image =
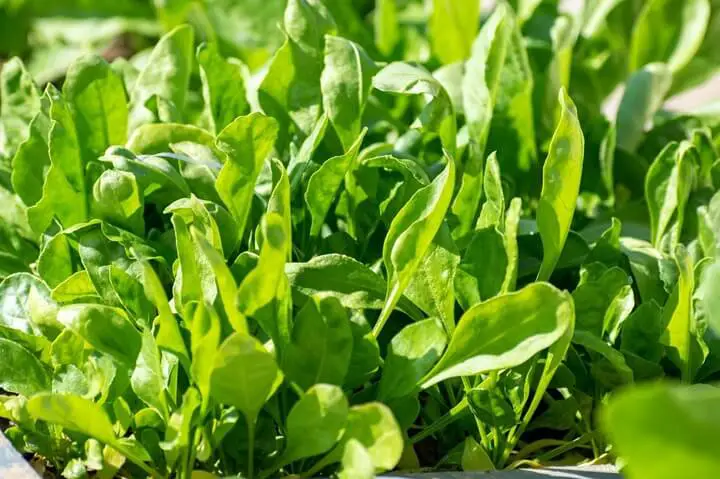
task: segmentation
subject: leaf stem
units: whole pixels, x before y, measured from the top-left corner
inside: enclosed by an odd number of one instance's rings
[[[248,479],[253,479],[254,471],[254,452],[255,430],[255,420],[253,419],[252,421],[248,421],[247,434],[248,432],[248,453],[247,457],[248,467]]]

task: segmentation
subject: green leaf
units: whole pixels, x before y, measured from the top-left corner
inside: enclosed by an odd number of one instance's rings
[[[613,397],[602,412],[601,423],[625,464],[625,469],[630,478],[651,476],[658,479],[667,479],[684,476],[701,477],[713,477],[720,468],[720,445],[712,439],[720,426],[720,417],[716,406],[720,398],[720,393],[717,388],[709,385],[681,386],[658,383],[638,387],[624,391]]]
[[[704,273],[703,284],[707,284],[702,292],[703,307],[709,323],[710,327],[714,330],[716,334],[720,333],[720,297],[714,293],[720,285],[720,263],[714,263],[706,269]]]
[[[456,275],[460,258],[457,248],[453,242],[448,227],[442,225],[413,275],[405,291],[405,295],[428,315],[438,317],[443,323],[448,332],[452,332],[455,325],[455,299],[453,285]]]
[[[67,394],[54,394],[45,393],[36,395],[28,400],[27,407],[28,412],[35,418],[74,431],[79,432],[100,441],[105,444],[111,445],[116,442],[116,438],[111,421],[101,406],[89,400],[78,396]]]
[[[224,59],[218,51],[217,45],[209,44],[198,47],[196,55],[200,68],[200,72],[203,85],[202,91],[204,103],[203,120],[208,126],[209,131],[216,133],[220,132],[237,117],[246,114],[249,108],[246,96],[244,81],[240,64],[230,59]]]
[[[206,130],[195,126],[177,123],[162,123],[160,124],[146,124],[139,127],[133,131],[126,145],[128,149],[137,154],[154,154],[167,152],[172,144],[187,142],[191,142],[210,147],[214,144],[214,138],[212,134]]]
[[[300,398],[291,409],[287,419],[287,446],[279,462],[287,464],[296,460],[321,454],[329,450],[340,440],[348,418],[349,408],[347,400],[343,392],[339,387],[325,384],[317,384],[309,389]],[[312,434],[307,433],[312,430]]]
[[[150,265],[146,262],[141,262],[143,274],[142,281],[146,295],[156,308],[158,312],[156,323],[158,328],[156,340],[157,345],[161,350],[168,351],[177,356],[185,367],[188,368],[190,362],[186,347],[180,332],[180,329],[169,305],[169,303],[162,284],[156,273]]]
[[[471,437],[467,437],[464,443],[461,464],[463,471],[487,471],[495,469],[494,465],[487,452],[477,441]]]
[[[691,0],[687,1],[667,0],[652,0],[646,3],[635,22],[630,43],[629,62],[629,71],[634,71],[652,62],[666,62],[672,72],[676,72],[688,64],[701,46],[711,16],[711,6],[709,0]]]
[[[483,161],[495,103],[499,90],[501,72],[504,64],[511,32],[511,22],[507,19],[508,11],[502,3],[493,13],[484,25],[472,45],[472,53],[465,65],[465,72],[463,78],[463,104],[468,132],[468,156],[463,169],[460,188],[452,206],[452,212],[459,223],[453,230],[453,238],[462,238],[470,233],[482,192],[483,170]],[[487,183],[488,167],[485,168],[485,179]]]
[[[310,298],[295,317],[291,341],[284,359],[283,368],[289,379],[297,383],[305,390],[318,383],[342,385],[348,370],[352,351],[353,337],[347,312],[336,298],[317,295]]]
[[[164,419],[168,418],[169,412],[165,394],[166,387],[162,367],[160,351],[150,330],[145,330],[142,334],[142,339],[141,348],[130,380],[132,389],[141,400],[158,411]]]
[[[133,325],[124,311],[116,308],[94,304],[82,304],[61,307],[58,313],[58,321],[86,340],[94,349],[111,356],[125,366],[130,368],[134,367],[142,346],[142,336]]]
[[[218,294],[218,298],[222,304],[221,311],[234,330],[240,333],[246,333],[248,330],[247,320],[239,308],[237,301],[237,293],[238,289],[234,278],[223,257],[216,249],[212,247],[208,241],[195,230],[193,230],[193,241],[199,251],[201,251],[211,270],[212,270]]]
[[[428,131],[435,132],[439,135],[443,147],[448,153],[450,157],[454,158],[456,153],[457,137],[455,113],[452,102],[448,93],[439,81],[423,68],[402,62],[393,62],[381,69],[373,78],[373,87],[381,91],[405,95],[429,95],[434,98],[427,103],[418,120],[419,125]]]
[[[203,412],[207,409],[211,393],[211,379],[221,337],[221,324],[216,312],[202,303],[196,303],[195,310],[192,316],[191,329],[191,340],[192,362],[190,371],[193,379],[202,396]]]
[[[340,139],[346,152],[352,148],[361,130],[363,112],[372,86],[372,77],[375,73],[377,68],[374,63],[360,46],[355,43],[336,36],[326,35],[325,40],[324,67],[320,80],[323,102],[323,107]]]
[[[567,329],[574,317],[573,303],[569,294],[560,291],[546,283],[533,283],[517,292],[500,296],[479,304],[467,311],[460,319],[444,355],[422,381],[422,387],[427,388],[448,378],[460,376],[468,376],[513,367],[525,362],[538,352],[549,347],[559,339]],[[514,324],[511,329],[506,328],[508,324]]]
[[[261,224],[263,241],[257,265],[245,278],[237,291],[237,303],[243,314],[254,317],[279,346],[289,338],[289,329],[284,301],[287,296],[288,284],[284,272],[284,266],[286,261],[289,237],[286,221],[276,213],[268,213]],[[274,309],[273,313],[264,310],[269,304]]]
[[[304,135],[309,135],[321,114],[322,96],[319,82],[323,66],[322,58],[324,35],[335,32],[335,24],[323,2],[311,2],[300,0],[292,0],[287,2],[284,18],[285,41],[272,58],[267,72],[258,89],[258,100],[263,110],[278,120],[281,126],[280,133],[280,144],[286,144],[288,132],[293,124]]]
[[[31,206],[40,201],[46,173],[50,165],[50,159],[48,151],[48,136],[50,128],[50,120],[46,112],[40,112],[30,121],[28,129],[28,138],[18,145],[16,153],[12,161],[11,181],[14,190],[26,205]]]
[[[632,74],[628,81],[619,106],[616,119],[617,133],[617,146],[629,152],[635,152],[645,135],[645,128],[662,105],[670,88],[672,80],[672,74],[665,64],[659,63],[650,63]]]
[[[532,96],[534,85],[533,74],[518,20],[508,11],[502,26],[510,32],[504,62],[500,73],[498,90],[495,98],[490,130],[488,136],[487,151],[498,151],[501,168],[505,175],[514,178],[518,192],[535,191],[534,172],[538,165]]]
[[[41,101],[39,92],[31,76],[20,59],[15,57],[4,63],[0,75],[0,118],[0,130],[4,133],[0,139],[0,154],[12,155],[20,144],[24,141],[27,135],[29,125],[34,116],[40,111]]]
[[[63,94],[68,102],[82,150],[82,158],[85,163],[94,160],[104,152],[109,145],[124,144],[127,139],[128,110],[124,87],[121,79],[101,57],[89,56],[80,59],[73,63],[68,70],[63,85]]]
[[[678,229],[682,229],[682,220],[685,208],[694,179],[694,155],[691,144],[684,142],[679,144],[672,141],[656,157],[645,177],[645,198],[650,217],[651,235],[651,241],[657,248],[674,218],[678,221]]]
[[[238,231],[238,237],[242,238],[244,232],[257,178],[264,162],[272,150],[278,131],[278,122],[272,118],[259,113],[253,113],[249,115],[237,118],[219,133],[216,141],[217,147],[226,154],[227,158],[216,180],[216,188],[220,196],[237,223]]]
[[[46,176],[40,201],[28,209],[28,221],[33,230],[42,234],[55,216],[63,226],[68,227],[87,221],[89,210],[87,194],[89,188],[86,182],[85,169],[86,165],[82,154],[82,150],[70,108],[56,90],[50,94],[50,108],[51,128],[49,134],[49,153],[51,164]]]
[[[478,28],[480,3],[474,0],[432,0],[432,13],[429,20],[429,38],[433,52],[443,65],[467,59],[470,54],[471,47]]]
[[[288,173],[283,164],[278,160],[274,158],[271,163],[272,179],[273,187],[268,202],[267,213],[277,213],[284,221],[284,230],[286,237],[287,261],[292,261],[292,221],[291,198],[291,188]]]
[[[241,333],[234,333],[223,342],[217,352],[214,368],[211,377],[211,396],[222,404],[232,405],[242,412],[248,422],[253,425],[259,412],[273,391],[279,372],[275,359],[256,339]]]
[[[455,163],[450,157],[446,157],[447,164],[441,174],[429,185],[417,191],[410,200],[401,210],[393,220],[383,245],[383,260],[388,273],[388,283],[386,303],[372,332],[377,336],[418,268],[424,256],[441,226],[446,212],[450,205],[455,179]]]
[[[371,479],[375,477],[375,468],[373,464],[373,459],[369,452],[359,440],[351,439],[345,444],[341,460],[342,467],[338,474],[338,479]]]
[[[38,393],[48,391],[51,385],[50,377],[44,365],[29,351],[17,343],[4,338],[0,338],[0,354],[3,359],[0,365],[0,386],[3,390],[29,397]]]
[[[674,250],[674,260],[680,275],[673,295],[663,310],[663,316],[667,320],[666,333],[661,341],[671,349],[671,358],[681,370],[681,377],[684,382],[691,382],[699,364],[697,356],[698,327],[693,312],[693,293],[695,286],[695,279],[692,260],[684,246],[680,245]]]
[[[373,15],[373,22],[375,34],[375,45],[382,55],[389,56],[396,47],[401,38],[398,22],[398,11],[397,0],[377,0],[375,3],[375,9]]]
[[[145,228],[143,215],[144,205],[143,199],[134,175],[125,172],[113,170],[106,170],[97,180],[93,186],[91,207],[95,216],[127,230],[137,235],[143,235]]]
[[[311,215],[312,223],[310,232],[311,236],[317,236],[320,232],[322,226],[340,187],[346,177],[356,166],[358,153],[367,130],[363,130],[343,155],[333,157],[325,161],[310,177],[304,196],[307,207]]]
[[[158,121],[165,122],[176,122],[182,119],[188,90],[188,85],[192,69],[194,32],[190,26],[184,25],[176,28],[164,35],[156,45],[149,57],[145,68],[140,72],[130,95],[130,127],[131,131],[144,124]]]
[[[383,309],[387,286],[382,277],[363,264],[350,257],[338,254],[329,254],[314,257],[310,261],[303,263],[287,263],[285,272],[293,289],[294,296],[293,300],[295,304],[303,305],[307,298],[317,293],[335,296],[344,307],[351,309]],[[414,319],[422,319],[422,314],[415,305],[403,296],[398,303],[398,309],[405,312]]]
[[[442,354],[447,344],[447,335],[442,323],[433,317],[404,327],[390,342],[386,356],[381,379],[379,384],[378,397],[384,401],[402,397],[414,393],[420,381],[435,364]]]
[[[403,451],[403,440],[401,431],[390,409],[382,403],[374,402],[351,407],[343,442],[347,443],[354,439],[367,449],[371,461],[377,472],[392,470],[397,464]]]
[[[53,301],[48,286],[38,278],[28,273],[16,273],[5,278],[0,284],[0,326],[20,331],[24,333],[38,335],[48,331],[53,338],[58,332],[63,327],[52,318],[45,318],[45,312],[50,305],[49,315],[54,315]]]
[[[537,222],[543,245],[543,260],[537,277],[539,282],[549,279],[559,259],[569,232],[579,191],[584,155],[584,138],[577,115],[577,110],[565,91],[559,92],[559,101],[562,111],[558,124],[550,144],[547,158],[543,167],[543,186],[537,212]]]
[[[454,283],[454,287],[460,304],[466,310],[483,300],[490,299],[501,292],[510,261],[505,249],[504,236],[494,227],[488,227],[475,232],[458,267]]]

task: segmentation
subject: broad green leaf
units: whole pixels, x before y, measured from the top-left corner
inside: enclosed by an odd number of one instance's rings
[[[192,301],[213,303],[217,297],[218,291],[213,272],[213,268],[207,255],[199,254],[200,248],[197,243],[193,241],[189,227],[180,215],[174,214],[171,219],[175,234],[175,241],[178,254],[179,267],[176,273],[173,289],[175,305],[178,309]]]
[[[487,471],[495,469],[494,465],[487,452],[484,448],[471,437],[467,437],[464,443],[461,464],[463,471]]]
[[[378,397],[385,401],[395,398],[399,398],[413,393],[419,386],[419,382],[441,357],[447,343],[447,336],[443,324],[435,318],[430,318],[404,327],[390,342],[386,356],[381,379],[379,384]]]
[[[673,73],[686,66],[692,59],[700,47],[710,19],[711,5],[709,0],[690,0],[686,1],[670,0],[651,0],[646,2],[635,23],[630,44],[629,61],[629,71],[634,71],[652,62],[666,62]]]
[[[621,385],[630,384],[633,382],[633,372],[627,364],[622,353],[595,335],[589,332],[581,330],[576,330],[573,339],[573,343],[577,344],[582,346],[590,352],[598,354],[608,361],[615,370],[615,372],[620,379]]]
[[[136,154],[154,154],[167,152],[172,144],[187,142],[191,142],[210,147],[214,142],[214,137],[210,132],[196,126],[177,123],[162,123],[158,124],[146,124],[139,127],[133,131],[126,144],[127,148]]]
[[[176,355],[186,367],[189,365],[189,357],[179,327],[170,307],[169,303],[162,284],[154,269],[145,261],[141,262],[142,268],[142,281],[147,298],[152,302],[159,313],[155,321],[158,328],[156,340],[158,347],[162,350],[168,351]]]
[[[455,179],[455,164],[451,157],[446,157],[447,164],[441,174],[436,177],[431,184],[417,191],[393,220],[383,245],[383,259],[388,275],[388,284],[386,302],[373,331],[377,336],[421,263],[423,258],[440,228],[451,200]]]
[[[56,286],[73,274],[73,260],[71,256],[70,244],[66,235],[59,233],[51,238],[42,249],[37,261],[37,268],[38,274],[51,288]]]
[[[63,94],[68,103],[70,109],[82,150],[82,158],[85,163],[94,160],[103,153],[108,146],[125,143],[127,139],[128,113],[127,101],[121,78],[114,72],[103,58],[96,56],[88,56],[80,59],[73,63],[68,70],[63,85]]]
[[[284,272],[284,267],[287,255],[287,245],[290,240],[285,220],[276,213],[268,213],[261,224],[263,241],[257,265],[245,278],[237,291],[236,299],[238,307],[244,315],[254,317],[271,337],[276,341],[276,345],[281,346],[279,341],[288,339],[289,333],[284,302],[287,295],[288,284]],[[271,313],[263,310],[269,305],[275,310]]]
[[[87,269],[74,273],[59,284],[52,290],[51,298],[60,304],[90,302],[89,298],[99,299],[98,293],[93,284]]]
[[[657,248],[670,225],[674,217],[682,229],[682,220],[686,203],[693,183],[694,165],[694,155],[691,144],[684,142],[679,144],[674,142],[668,144],[656,157],[645,177],[645,198],[650,217],[651,235],[651,241]]]
[[[165,393],[166,387],[163,375],[160,352],[151,331],[146,329],[142,334],[142,345],[130,380],[132,389],[141,400],[158,411],[166,420],[169,415],[168,406]]]
[[[359,441],[355,439],[350,439],[344,446],[341,461],[342,468],[338,473],[338,479],[373,479],[375,477],[375,468],[373,464],[373,459],[366,447]]]
[[[540,351],[549,347],[561,338],[574,319],[573,305],[571,297],[546,283],[533,283],[517,292],[500,296],[474,306],[462,316],[451,338],[445,354],[422,381],[422,387],[427,388],[448,378],[473,375],[513,367],[523,363]],[[506,328],[508,324],[514,325],[511,329]]]
[[[483,26],[472,45],[472,54],[465,64],[465,71],[462,82],[463,96],[463,104],[468,132],[468,157],[463,166],[460,189],[452,205],[452,212],[458,223],[453,232],[453,238],[462,238],[470,233],[482,192],[483,172],[483,160],[494,107],[500,84],[499,79],[504,64],[511,32],[507,8],[501,4]],[[485,178],[489,168],[485,167]]]
[[[26,138],[29,125],[34,116],[40,111],[41,105],[40,94],[31,76],[20,59],[15,57],[5,62],[0,73],[0,130],[4,133],[0,138],[0,154],[13,155],[16,149]]]
[[[320,82],[324,110],[327,114],[346,152],[352,149],[361,131],[363,113],[372,85],[372,77],[376,71],[376,66],[360,46],[341,37],[326,35],[325,40],[324,67],[321,75]]]
[[[222,255],[214,248],[210,244],[206,239],[194,230],[193,234],[193,242],[202,253],[210,268],[212,270],[218,294],[218,298],[222,304],[222,310],[227,320],[236,332],[243,333],[247,333],[248,329],[247,320],[240,310],[240,306],[237,302],[237,295],[238,289],[235,280]]]
[[[142,337],[140,333],[133,325],[124,311],[117,308],[94,304],[83,304],[60,307],[57,317],[58,321],[86,340],[92,347],[101,352],[109,355],[127,367],[134,367],[142,346]]]
[[[301,0],[292,0],[287,2],[283,24],[286,35],[286,40],[273,57],[258,90],[258,98],[263,111],[277,119],[281,126],[280,133],[280,144],[286,144],[291,125],[295,126],[303,135],[309,135],[321,114],[322,97],[320,86],[320,78],[323,66],[324,35],[335,33],[335,23],[322,2]]]
[[[211,377],[211,396],[222,404],[232,405],[240,410],[250,424],[254,424],[258,414],[272,392],[279,372],[274,357],[254,338],[241,333],[234,333],[222,343],[216,355],[214,368]]]
[[[720,415],[716,406],[720,398],[720,393],[716,387],[702,384],[685,386],[658,383],[636,387],[619,393],[612,398],[602,412],[601,423],[625,464],[624,471],[630,479],[649,477],[668,479],[685,476],[690,477],[713,477],[720,469],[720,446],[713,438],[720,427]]]
[[[56,394],[42,393],[34,396],[28,400],[27,407],[28,412],[35,418],[73,431],[82,433],[100,441],[105,444],[112,445],[117,441],[110,419],[100,405],[82,397],[68,394]]]
[[[271,163],[272,179],[273,188],[269,197],[267,211],[269,213],[276,213],[284,220],[284,230],[286,237],[287,261],[292,261],[292,222],[291,199],[291,191],[288,173],[283,164],[278,159],[273,159]]]
[[[144,124],[158,122],[176,122],[183,118],[190,77],[192,70],[194,31],[188,24],[176,28],[164,35],[156,45],[149,57],[145,68],[140,72],[133,88],[130,93],[130,127],[131,131]]]
[[[305,175],[311,163],[312,156],[323,140],[329,121],[327,115],[323,113],[318,120],[310,133],[302,143],[297,153],[291,158],[287,167],[292,192],[295,193],[305,179]]]
[[[216,180],[216,188],[223,201],[237,222],[238,228],[238,237],[242,238],[244,232],[257,178],[264,162],[272,150],[278,131],[278,122],[272,118],[259,113],[253,113],[249,115],[237,118],[218,134],[216,146],[226,154],[227,158]]]
[[[193,379],[202,396],[202,411],[206,411],[209,403],[211,392],[211,377],[221,338],[221,328],[220,321],[215,311],[201,303],[196,303],[191,325],[191,342],[192,362],[190,371]]]
[[[11,178],[13,189],[27,206],[31,206],[40,201],[46,173],[50,165],[50,159],[48,151],[48,136],[50,128],[50,120],[46,112],[40,112],[30,121],[28,129],[28,138],[18,146],[17,151],[12,161],[12,167]]]
[[[320,232],[322,226],[341,185],[346,176],[356,167],[358,153],[364,137],[367,130],[363,130],[344,154],[327,159],[310,177],[304,197],[307,207],[310,212],[312,222],[310,234],[316,237]]]
[[[518,21],[508,10],[504,18],[503,28],[509,31],[504,63],[500,72],[488,140],[487,151],[498,151],[500,167],[505,175],[513,178],[519,192],[535,191],[534,172],[538,165],[532,96],[534,85],[534,80],[527,52]]]
[[[0,284],[0,326],[20,331],[24,333],[38,335],[49,332],[53,338],[63,326],[54,321],[54,317],[46,318],[48,312],[53,317],[55,313],[54,308],[47,312],[48,306],[54,305],[48,286],[38,278],[28,273],[16,273],[5,278]]]
[[[496,155],[494,152],[488,158],[485,167],[483,182],[483,189],[485,200],[482,206],[476,225],[476,229],[481,229],[490,226],[496,226],[503,230],[504,226],[505,212],[506,207],[499,166]]]
[[[398,9],[397,0],[377,0],[375,3],[375,9],[373,15],[373,21],[375,36],[375,45],[383,56],[390,56],[400,40],[400,31],[398,23]]]
[[[403,448],[403,440],[401,431],[390,409],[383,404],[375,402],[351,407],[348,422],[343,439],[343,444],[355,440],[367,449],[370,458],[376,472],[392,470],[398,464]]]
[[[198,47],[196,55],[200,68],[200,72],[203,85],[202,91],[204,103],[203,120],[211,132],[217,133],[221,131],[237,117],[246,114],[249,108],[246,96],[244,80],[240,64],[230,59],[224,59],[218,51],[217,45],[209,44]]]
[[[433,52],[443,65],[464,60],[469,57],[474,38],[477,32],[479,23],[479,13],[480,3],[475,0],[432,0],[432,12],[428,23],[429,37]]]
[[[45,367],[35,355],[20,345],[8,339],[0,338],[0,355],[3,359],[0,365],[0,386],[3,390],[28,397],[49,390],[51,385],[50,377]]]
[[[97,180],[93,186],[91,208],[93,215],[138,235],[143,235],[145,228],[143,215],[144,205],[142,194],[139,188],[134,175],[125,172],[113,170],[106,170]]]
[[[373,377],[378,370],[382,362],[379,345],[363,312],[359,310],[354,310],[350,317],[350,327],[353,339],[352,352],[349,364],[348,372],[345,378],[343,386],[347,389],[352,389],[360,386],[364,384]]]
[[[283,369],[288,378],[306,390],[318,383],[341,385],[347,373],[352,351],[353,337],[347,312],[336,298],[317,295],[310,298],[295,317],[291,340],[284,358]]]
[[[459,301],[464,310],[468,310],[472,306],[484,300],[490,299],[501,292],[510,261],[505,246],[503,234],[496,227],[492,226],[475,232],[459,264],[454,283],[454,287]]]
[[[429,72],[421,67],[401,62],[393,62],[381,69],[373,78],[373,87],[381,91],[405,95],[429,95],[433,98],[426,105],[417,122],[413,124],[413,128],[417,124],[424,129],[438,134],[444,149],[454,158],[456,153],[456,142],[457,131],[455,113],[452,102],[448,93],[439,81],[432,76]]]
[[[57,91],[50,94],[50,108],[51,128],[49,134],[49,153],[51,164],[46,176],[40,201],[28,209],[28,219],[31,227],[38,233],[42,233],[55,216],[66,228],[88,220],[89,208],[87,195],[88,187],[85,172],[86,165],[82,153],[81,142],[78,136],[69,106]]]
[[[383,309],[387,286],[383,278],[366,266],[351,257],[337,254],[329,254],[315,257],[305,263],[287,263],[285,271],[293,290],[294,303],[301,305],[311,296],[317,293],[335,296],[344,307],[351,309]],[[398,308],[417,320],[423,317],[417,307],[403,296],[398,303]]]
[[[426,252],[424,257],[417,267],[405,291],[405,296],[418,306],[429,316],[435,316],[441,320],[449,333],[453,331],[455,324],[455,299],[453,285],[461,258],[453,241],[448,227],[442,225]]]
[[[716,334],[720,333],[720,296],[716,294],[720,285],[720,263],[717,262],[705,269],[703,283],[707,285],[702,292],[703,307],[709,324]]]
[[[632,74],[627,83],[616,115],[617,139],[617,146],[629,152],[635,152],[645,135],[645,127],[662,105],[670,88],[672,80],[672,74],[666,65],[661,63],[650,63]]]
[[[537,212],[537,223],[543,245],[543,260],[537,277],[539,282],[549,279],[559,259],[569,232],[574,213],[580,185],[584,154],[584,138],[577,115],[577,110],[565,91],[561,90],[558,97],[562,112],[556,129],[549,146],[547,158],[543,167],[543,186]]]
[[[666,318],[666,334],[661,341],[671,349],[671,358],[681,370],[681,377],[684,382],[691,382],[696,371],[697,363],[697,354],[698,328],[693,312],[693,293],[695,286],[695,279],[692,260],[684,246],[680,245],[674,250],[674,259],[679,272],[678,280],[674,294],[665,306],[662,317]]]
[[[287,446],[280,461],[285,464],[304,458],[319,455],[329,450],[340,440],[348,418],[349,408],[345,395],[339,387],[325,384],[318,384],[307,390],[293,406],[287,418]],[[312,434],[307,433],[312,430]]]

